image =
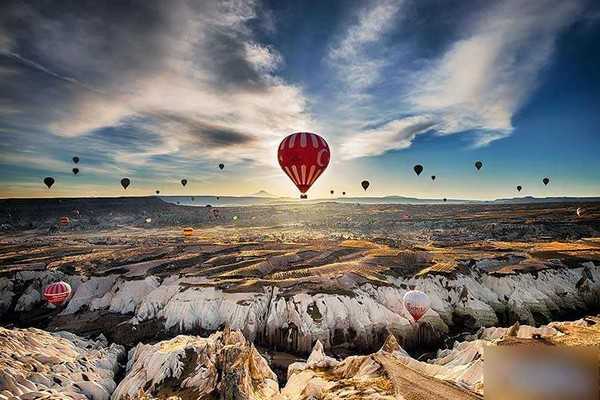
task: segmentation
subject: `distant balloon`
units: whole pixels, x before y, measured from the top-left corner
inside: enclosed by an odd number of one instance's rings
[[[156,190],[155,192],[157,195],[160,194],[160,190]]]
[[[370,185],[369,181],[365,180],[364,179],[361,183],[361,185],[366,192],[367,189]]]
[[[483,164],[481,161],[476,161],[475,164],[476,169],[479,170],[482,168]]]
[[[55,180],[54,178],[50,177],[45,177],[43,181],[45,185],[49,188],[54,184]]]
[[[522,186],[519,185],[516,187],[519,192],[522,190]]]
[[[125,189],[127,189],[131,182],[129,178],[122,178],[120,182],[122,187]]]
[[[56,305],[61,305],[65,303],[70,298],[72,291],[71,287],[68,283],[61,281],[50,284],[43,291],[43,296],[46,301],[51,304]]]
[[[216,200],[219,200],[221,198],[218,196],[217,195]]]
[[[79,163],[80,160],[78,156],[74,156],[72,159],[72,160],[75,164]]]
[[[580,217],[584,214],[584,209],[582,208],[577,208],[576,211],[577,216]]]
[[[188,179],[183,179],[182,178],[181,183],[184,187],[186,186],[188,181],[186,180]]]
[[[346,194],[345,190],[343,193],[342,191],[342,195],[345,196]]]
[[[79,169],[77,168],[73,168],[72,171],[74,175],[77,175],[79,173]]]
[[[413,169],[414,169],[415,173],[418,175],[420,175],[423,170],[423,166],[419,164],[415,165]]]
[[[333,195],[334,194],[334,190],[330,190],[330,194]]]
[[[430,300],[428,296],[424,292],[416,290],[411,290],[406,293],[403,298],[404,307],[411,315],[416,322],[429,310],[430,306]]]
[[[447,202],[447,198],[443,198],[443,202]]]
[[[219,169],[223,170],[224,169],[224,165],[225,164],[221,163],[218,165]]]
[[[544,185],[548,185],[548,184],[550,181],[550,179],[546,177],[542,180],[544,184]]]
[[[329,164],[330,158],[330,150],[328,145],[324,138],[316,134],[307,132],[298,132],[287,136],[283,139],[278,148],[277,158],[280,166],[285,173],[297,187],[301,194],[305,194],[325,170]]]
[[[146,218],[145,221],[145,223],[151,223],[152,221],[152,219],[150,218]]]
[[[183,235],[186,236],[192,236],[194,231],[193,228],[189,227],[187,227],[183,229]]]
[[[432,181],[435,181],[436,177],[437,176],[433,175],[431,177]]]

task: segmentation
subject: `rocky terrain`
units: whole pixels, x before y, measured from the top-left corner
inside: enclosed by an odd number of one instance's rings
[[[6,200],[4,231],[0,236],[0,318],[4,326],[26,328],[1,331],[28,341],[39,335],[71,341],[72,346],[110,351],[116,360],[129,349],[125,375],[116,388],[102,384],[114,398],[178,395],[183,398],[265,398],[397,398],[415,387],[401,382],[421,382],[420,398],[473,398],[482,394],[482,379],[477,362],[481,341],[497,340],[514,322],[534,327],[547,325],[543,332],[561,336],[552,321],[571,320],[600,311],[600,204],[501,205],[392,205],[322,204],[225,208],[188,207],[162,203],[158,198],[115,199],[105,204],[98,199],[47,201],[33,206],[26,201]],[[401,304],[405,292],[416,287],[430,296],[432,309],[416,325]],[[57,308],[42,301],[42,287],[59,279],[70,283],[74,293],[68,304]],[[17,378],[3,378],[1,386],[14,381],[31,380],[23,373]],[[71,222],[64,227],[56,223],[62,214],[68,214]],[[193,236],[183,236],[182,227],[194,227]],[[96,396],[70,386],[72,393]],[[581,217],[574,212],[577,207],[586,207]]]

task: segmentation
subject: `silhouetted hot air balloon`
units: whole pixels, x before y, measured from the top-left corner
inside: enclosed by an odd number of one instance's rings
[[[305,194],[328,166],[330,159],[330,152],[329,147],[325,140],[320,136],[316,134],[307,132],[297,132],[285,137],[279,145],[277,157],[281,168],[297,187],[301,194]]]
[[[217,195],[216,200],[219,200],[221,198],[218,196]]]
[[[415,165],[413,169],[414,169],[415,173],[418,175],[420,175],[423,170],[423,166],[419,164]]]
[[[519,192],[522,190],[522,186],[519,185],[516,187]]]
[[[54,178],[50,177],[45,177],[43,181],[46,186],[50,189],[53,184],[54,184],[55,180]]]
[[[443,202],[447,202],[447,198],[443,198]]]
[[[129,178],[122,178],[120,182],[122,187],[125,189],[127,189],[131,182]]]
[[[436,177],[437,176],[433,175],[431,177],[432,181],[435,181]]]
[[[72,159],[72,160],[75,164],[79,163],[80,160],[78,156],[74,156]]]
[[[221,163],[218,165],[219,169],[223,170],[224,169],[224,165],[225,164]]]
[[[370,184],[369,181],[365,180],[364,179],[361,183],[361,185],[365,191],[366,191]]]
[[[546,185],[550,182],[550,179],[546,177],[542,180],[545,186]]]
[[[188,181],[186,180],[188,179],[183,179],[182,178],[181,183],[184,187],[186,186]]]
[[[157,195],[160,194],[160,190],[156,190],[155,192]]]
[[[72,171],[74,175],[77,175],[79,173],[79,169],[77,168],[73,168]]]
[[[475,164],[476,169],[479,170],[482,168],[483,164],[481,161],[476,161]]]
[[[346,194],[346,192],[342,192],[342,195],[345,196]]]
[[[430,300],[428,296],[424,292],[417,290],[411,290],[406,293],[403,298],[403,303],[406,310],[408,311],[415,321],[417,321],[429,310],[430,306]]]
[[[65,303],[69,299],[72,292],[71,287],[68,283],[61,281],[50,284],[43,291],[43,296],[48,303],[55,305],[61,305]]]
[[[334,194],[334,190],[330,190],[330,194],[333,195]]]

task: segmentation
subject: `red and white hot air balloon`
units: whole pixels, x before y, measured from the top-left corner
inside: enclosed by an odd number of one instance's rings
[[[278,160],[280,165],[283,170],[297,187],[302,194],[305,194],[328,166],[330,159],[330,151],[327,142],[320,136],[316,134],[307,132],[298,132],[290,135],[283,139],[279,146],[278,153]]]
[[[70,298],[72,291],[71,287],[68,283],[61,281],[50,284],[46,287],[43,292],[43,297],[50,303],[54,305],[62,305]]]
[[[403,302],[405,308],[411,315],[416,322],[429,310],[430,306],[430,300],[427,294],[421,291],[415,290],[411,290],[404,295]]]

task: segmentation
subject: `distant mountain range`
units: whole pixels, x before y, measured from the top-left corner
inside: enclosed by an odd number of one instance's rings
[[[287,203],[296,203],[302,201],[302,203],[316,203],[327,202],[346,203],[377,204],[515,204],[548,203],[600,202],[600,197],[555,197],[537,198],[529,196],[525,197],[497,199],[489,201],[461,199],[449,199],[445,202],[441,199],[424,199],[400,196],[366,197],[351,197],[347,196],[331,198],[318,198],[303,200],[298,198],[286,197],[278,197],[263,190],[248,196],[160,196],[161,199],[167,202],[183,205],[201,206],[205,206],[209,204],[213,206],[238,206],[267,205]]]

